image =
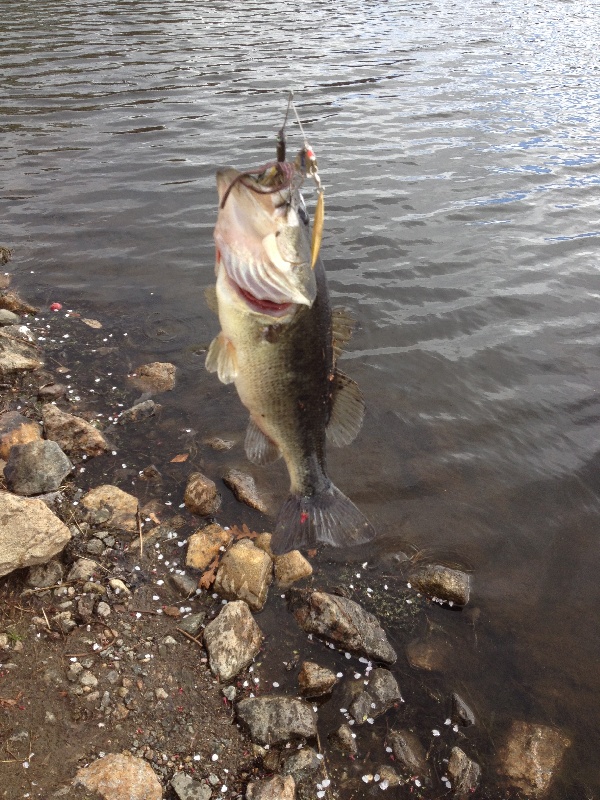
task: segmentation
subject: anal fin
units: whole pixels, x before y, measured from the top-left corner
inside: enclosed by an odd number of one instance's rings
[[[205,363],[206,369],[210,372],[217,372],[220,381],[226,384],[232,383],[237,376],[237,362],[235,348],[228,338],[221,332],[211,343],[208,350]]]
[[[276,461],[281,455],[278,446],[268,437],[261,431],[252,418],[250,419],[246,433],[244,446],[247,457],[253,463],[261,465],[265,465]]]
[[[335,446],[341,446],[349,444],[355,439],[362,425],[365,411],[365,404],[359,388],[356,382],[337,369],[335,376],[335,381],[333,391],[331,416],[326,431],[327,439]]]

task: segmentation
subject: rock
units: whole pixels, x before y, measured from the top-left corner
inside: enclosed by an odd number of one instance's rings
[[[104,544],[102,540],[96,538],[92,538],[86,545],[86,552],[90,555],[95,556],[99,556],[103,553],[104,549]]]
[[[479,765],[468,757],[459,747],[455,746],[451,752],[448,764],[448,772],[453,788],[455,798],[468,798],[476,789],[479,783],[481,772]]]
[[[118,594],[131,595],[131,591],[127,586],[121,579],[114,578],[109,580],[109,586]]]
[[[555,772],[559,766],[565,751],[572,743],[561,731],[549,726],[518,721],[512,723],[506,742],[499,752],[500,770],[508,779],[511,785],[519,789],[530,797],[540,798],[547,792]]]
[[[5,378],[15,373],[26,371],[32,371],[43,366],[43,360],[40,358],[39,351],[36,346],[30,343],[19,340],[8,333],[2,328],[0,328],[0,377]]]
[[[298,699],[279,696],[247,698],[237,704],[237,718],[249,729],[250,737],[253,742],[261,745],[282,743],[298,738],[313,738],[317,736],[316,715],[311,705]]]
[[[189,476],[184,495],[184,502],[189,512],[201,516],[213,515],[221,505],[221,498],[217,491],[216,484],[209,478],[198,472],[194,472]]]
[[[425,565],[414,570],[410,574],[410,580],[413,588],[430,597],[440,599],[452,605],[464,606],[468,603],[470,594],[470,576],[463,572],[440,565]]]
[[[0,308],[7,309],[19,314],[37,314],[37,309],[21,299],[15,291],[8,291],[0,293]]]
[[[254,545],[268,554],[270,558],[274,561],[275,557],[271,549],[271,544],[272,534],[270,533],[264,532],[257,535],[254,539]]]
[[[356,736],[348,725],[344,723],[336,730],[329,735],[329,739],[332,745],[343,752],[353,756],[357,755],[358,749],[356,742]]]
[[[187,597],[193,594],[198,587],[198,581],[190,576],[186,575],[178,575],[174,574],[169,576],[169,582],[182,596]]]
[[[101,432],[91,424],[80,418],[62,411],[55,405],[49,404],[43,407],[42,415],[46,438],[58,443],[63,451],[74,457],[85,455],[93,457],[107,451],[111,447]]]
[[[63,611],[50,618],[55,628],[63,633],[68,634],[77,627],[77,623],[73,618],[71,611]]]
[[[45,563],[62,550],[72,537],[69,529],[39,500],[21,498],[6,492],[0,492],[0,576],[6,575],[16,569]]]
[[[205,444],[213,449],[217,451],[228,451],[234,446],[235,442],[230,440],[225,440],[219,437],[212,437],[212,438],[205,440]]]
[[[259,781],[249,783],[247,789],[246,796],[247,800],[296,800],[295,782],[292,776],[288,776],[284,777],[277,775],[271,778]]]
[[[263,641],[263,636],[246,603],[242,601],[237,601],[226,604],[215,619],[207,625],[204,631],[204,641],[208,652],[210,668],[215,676],[221,681],[229,681],[249,665],[257,654]]]
[[[208,786],[193,779],[188,775],[183,772],[178,772],[172,779],[170,784],[172,789],[180,800],[211,800],[212,792]]]
[[[104,619],[111,615],[111,608],[106,602],[102,601],[96,605],[95,612],[97,616]]]
[[[336,673],[313,662],[305,661],[302,665],[298,678],[300,689],[302,694],[307,697],[316,697],[324,695],[330,692],[337,681]]]
[[[3,333],[12,337],[17,340],[33,344],[37,343],[37,337],[27,325],[21,324],[17,324],[15,325],[8,325],[3,327]]]
[[[399,765],[411,775],[418,775],[427,780],[431,772],[427,763],[426,751],[417,736],[412,732],[405,730],[391,730],[387,736],[387,740],[393,751],[394,756]]]
[[[180,628],[193,636],[197,636],[203,625],[206,617],[206,612],[200,612],[195,614],[191,614],[179,621],[178,626]]]
[[[63,568],[61,563],[55,560],[52,560],[46,563],[30,567],[26,580],[27,586],[34,588],[45,588],[56,585],[62,581],[63,575]]]
[[[284,759],[281,770],[284,775],[292,776],[295,782],[298,800],[314,800],[316,794],[315,789],[316,785],[320,785],[327,777],[324,761],[312,747],[305,747],[289,755]]]
[[[37,422],[31,420],[25,417],[16,411],[11,411],[0,415],[0,459],[6,460],[9,456],[12,446],[16,444],[26,444],[33,441],[41,440],[41,429]]]
[[[469,726],[475,724],[476,720],[474,713],[468,705],[457,693],[452,693],[452,709],[451,716],[453,721],[459,723],[464,726]]]
[[[3,308],[0,311],[0,326],[13,325],[20,323],[20,317],[13,312]]]
[[[451,647],[447,640],[441,635],[433,633],[412,641],[406,647],[406,653],[408,661],[412,667],[429,671],[443,671],[447,665],[448,659],[451,651]]]
[[[75,785],[81,784],[88,790],[97,792],[106,800],[162,800],[162,787],[152,768],[142,759],[126,754],[110,754],[77,771],[74,781]]]
[[[232,540],[232,535],[229,531],[225,531],[221,526],[215,523],[191,535],[188,540],[188,546],[186,560],[186,566],[204,571],[219,553],[222,547],[227,548],[230,544]]]
[[[162,392],[173,390],[175,384],[176,366],[167,362],[153,362],[137,368],[133,381],[145,391]]]
[[[20,495],[28,496],[55,491],[60,487],[64,479],[73,469],[73,465],[56,442],[41,440],[19,445],[14,445],[11,449],[4,471],[5,478],[9,489]]]
[[[52,383],[45,384],[38,389],[37,394],[38,399],[42,401],[55,401],[66,395],[68,388],[66,385],[59,383],[52,382]]]
[[[388,765],[381,765],[377,770],[380,776],[379,788],[382,790],[389,788],[394,788],[405,782],[393,768]]]
[[[345,649],[387,663],[394,663],[398,657],[388,641],[385,633],[374,616],[365,610],[357,603],[349,599],[318,591],[291,589],[289,605],[292,612],[299,625],[307,632],[319,635]]]
[[[124,411],[119,415],[118,424],[122,425],[130,423],[136,423],[148,419],[156,414],[162,409],[161,405],[156,403],[152,400],[147,400],[136,404],[130,408]]]
[[[136,498],[113,485],[102,485],[93,489],[83,496],[82,504],[86,510],[96,512],[103,508],[109,513],[105,522],[112,526],[126,531],[137,532],[137,518],[138,502]]]
[[[237,500],[263,513],[267,513],[267,506],[263,500],[259,495],[254,479],[249,475],[237,469],[232,468],[227,470],[223,476],[224,483],[230,488]]]
[[[311,565],[303,555],[297,550],[293,550],[283,555],[275,557],[274,564],[275,577],[279,587],[284,591],[288,589],[291,585],[301,579],[312,575],[313,569]]]
[[[270,583],[272,579],[272,563],[267,554],[255,547],[250,539],[241,539],[232,546],[224,555],[219,566],[214,584],[214,590],[222,596],[230,600],[245,600],[253,612],[261,610],[265,604]]]
[[[349,707],[349,712],[359,725],[370,719],[374,719],[384,713],[396,703],[402,700],[399,687],[394,677],[390,671],[379,667],[373,673],[368,685],[368,689],[360,692]]]
[[[67,582],[82,581],[88,581],[94,574],[97,568],[97,566],[95,562],[89,559],[83,558],[79,558],[73,565],[67,576]]]

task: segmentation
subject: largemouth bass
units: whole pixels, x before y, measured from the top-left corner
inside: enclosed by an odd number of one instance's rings
[[[242,403],[251,414],[245,441],[246,456],[255,464],[268,464],[283,455],[290,477],[290,494],[278,514],[271,545],[277,555],[296,549],[309,549],[321,544],[341,546],[363,543],[374,537],[374,529],[355,505],[336,488],[326,473],[326,439],[339,446],[353,441],[361,426],[365,407],[356,383],[337,369],[336,358],[351,332],[351,320],[340,310],[331,310],[324,268],[319,257],[312,268],[309,221],[299,189],[303,176],[298,166],[285,162],[265,166],[261,171],[242,173],[230,168],[217,171],[217,182],[220,207],[214,234],[216,249],[216,293],[221,332],[210,345],[205,366],[225,383],[234,383]]]

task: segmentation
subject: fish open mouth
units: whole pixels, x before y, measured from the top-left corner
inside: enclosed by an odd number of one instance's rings
[[[294,303],[277,303],[266,299],[258,298],[236,284],[236,287],[239,293],[250,306],[255,310],[261,313],[277,316],[286,312]]]

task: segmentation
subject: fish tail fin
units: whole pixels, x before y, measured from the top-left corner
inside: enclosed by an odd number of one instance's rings
[[[366,543],[375,537],[375,530],[359,509],[331,482],[324,490],[309,496],[290,494],[280,509],[271,542],[271,549],[274,554],[282,554],[297,549],[311,549],[321,545],[327,545],[335,547],[350,546]]]

